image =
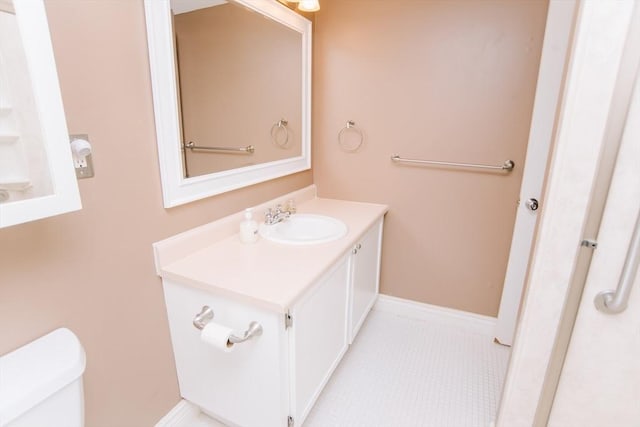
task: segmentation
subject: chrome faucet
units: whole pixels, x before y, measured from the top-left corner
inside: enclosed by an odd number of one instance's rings
[[[292,200],[288,202],[288,208],[283,210],[282,205],[278,204],[275,208],[275,210],[269,208],[265,214],[265,225],[271,225],[276,224],[280,222],[289,218],[296,210],[295,206]]]

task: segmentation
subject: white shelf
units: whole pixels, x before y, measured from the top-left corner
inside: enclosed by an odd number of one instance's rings
[[[13,180],[10,178],[0,178],[0,190],[17,191],[23,191],[27,190],[33,186],[30,181],[22,179],[17,179]]]
[[[0,144],[12,144],[19,140],[20,136],[16,134],[0,134]]]

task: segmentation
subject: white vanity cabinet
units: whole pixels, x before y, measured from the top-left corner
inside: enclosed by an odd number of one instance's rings
[[[383,221],[381,218],[364,235],[353,248],[350,260],[350,303],[348,333],[349,344],[352,344],[368,313],[376,301],[379,290],[379,283]]]
[[[170,280],[164,279],[163,285],[180,391],[183,398],[195,404],[205,412],[228,425],[248,427],[286,426],[289,412],[288,395],[289,391],[288,374],[288,336],[282,314],[240,303],[228,298]],[[201,332],[192,323],[195,316],[206,305],[213,309],[215,322],[232,328],[240,335],[253,320],[259,322],[264,330],[261,336],[235,346],[232,352],[226,353],[202,341],[200,337]]]
[[[162,279],[181,395],[213,417],[231,426],[254,427],[282,427],[302,425],[320,394],[352,342],[376,299],[378,290],[383,219],[387,206],[351,202],[314,199],[312,207],[323,214],[332,214],[348,223],[350,233],[341,240],[330,243],[300,247],[280,245],[263,240],[253,245],[242,245],[235,233],[227,238],[196,250],[184,250],[195,241],[203,241],[202,236],[191,231],[156,244],[156,262]],[[235,335],[242,336],[252,321],[260,322],[262,334],[235,346],[229,353],[201,340],[201,332],[192,322],[205,305],[214,310],[213,322],[233,329]]]
[[[297,426],[305,419],[323,388],[348,348],[347,334],[350,273],[350,254],[344,256],[308,290],[302,298],[285,314],[272,312],[233,301],[227,298],[164,279],[163,284],[181,393],[184,398],[194,403],[214,417],[229,424],[247,427],[281,427],[289,425],[289,416]],[[211,307],[215,313],[213,321],[233,328],[240,335],[251,321],[258,321],[263,329],[262,335],[234,347],[233,352],[225,353],[201,341],[199,330],[193,326],[193,318],[205,306]]]

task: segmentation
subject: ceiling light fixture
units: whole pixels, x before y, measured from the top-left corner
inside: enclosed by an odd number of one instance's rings
[[[320,10],[319,0],[299,0],[298,9],[298,10],[306,12],[315,12],[319,10]]]

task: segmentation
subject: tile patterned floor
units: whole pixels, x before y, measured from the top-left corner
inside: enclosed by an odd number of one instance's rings
[[[445,317],[426,320],[417,320],[377,310],[373,310],[352,346],[331,379],[305,422],[305,427],[485,427],[489,426],[495,415],[511,349],[494,343],[489,332],[473,325],[472,321],[467,325],[460,321],[451,322]]]
[[[422,319],[409,318],[374,308],[363,326],[356,340],[347,353],[304,423],[304,427],[488,427],[495,415],[511,349],[494,343],[490,332],[486,326],[444,315],[432,314]],[[225,427],[201,414],[193,427]]]

